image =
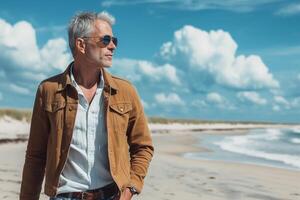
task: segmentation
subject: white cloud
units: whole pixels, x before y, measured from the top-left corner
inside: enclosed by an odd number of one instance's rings
[[[109,72],[110,71],[114,74],[121,76],[133,82],[137,82],[142,80],[142,74],[138,72],[139,65],[137,60],[125,58],[119,59],[117,59],[117,58],[113,60],[113,64],[111,68],[109,68]]]
[[[63,39],[61,38],[57,38],[55,39],[50,39],[43,47],[40,51],[40,59],[41,57],[40,63],[41,61],[40,66],[44,67],[48,67],[61,70],[62,71],[65,69],[71,60],[71,56],[68,52],[67,42]]]
[[[173,8],[183,10],[206,10],[211,9],[226,10],[230,10],[238,12],[249,12],[255,9],[259,6],[265,5],[268,4],[272,4],[272,3],[281,1],[283,0],[242,0],[244,1],[236,0],[229,0],[225,1],[215,0],[200,0],[196,1],[186,0],[104,0],[106,1],[102,1],[101,5],[105,7],[116,6],[130,5],[141,4],[154,4],[163,5],[165,9],[166,8]]]
[[[1,51],[0,60],[6,63],[12,63],[12,67],[13,66],[19,69],[22,68],[34,71],[47,71],[54,68],[63,70],[71,60],[71,55],[67,51],[67,43],[64,39],[60,38],[52,39],[48,40],[46,44],[40,49],[37,44],[35,30],[29,22],[23,21],[17,22],[16,24],[12,25],[0,18],[0,49]]]
[[[290,106],[297,108],[295,107],[300,107],[300,97],[297,97],[292,100],[290,105],[292,105]]]
[[[284,97],[280,96],[274,96],[274,101],[278,104],[283,106],[288,109],[290,108],[290,104]]]
[[[165,64],[161,66],[156,67],[151,63],[147,61],[139,61],[139,67],[140,65],[139,71],[143,74],[156,80],[160,80],[164,78],[177,85],[180,85],[180,82],[178,77],[177,76],[175,67],[169,64]]]
[[[295,97],[297,98],[292,99],[289,101],[282,96],[274,96],[274,102],[277,104],[273,105],[273,110],[278,111],[279,109],[280,111],[282,107],[286,109],[297,108],[299,108],[300,106],[300,97]],[[274,108],[275,106],[275,110]]]
[[[276,14],[281,15],[288,16],[286,15],[291,15],[300,14],[300,3],[296,4],[291,4],[284,7],[280,9],[276,12]]]
[[[146,77],[154,82],[165,81],[165,80],[176,85],[180,85],[181,83],[179,78],[177,74],[177,71],[175,67],[169,64],[159,65],[157,65],[151,62],[143,60],[125,59],[116,59],[113,61],[113,65],[110,70],[116,73],[121,75],[126,78],[134,82],[137,82],[143,80],[143,77]]]
[[[272,89],[268,91],[270,92],[270,93],[276,96],[282,95],[283,91],[279,89]]]
[[[296,108],[300,107],[300,97],[296,97],[292,99],[289,101],[282,96],[274,96],[274,101],[279,108],[284,107],[286,109]]]
[[[201,108],[204,107],[208,107],[208,104],[204,101],[206,100],[195,99],[197,100],[193,100],[191,105],[195,107]]]
[[[223,98],[220,94],[214,92],[212,93],[207,94],[206,98],[208,102],[217,104],[221,104],[224,103],[224,99]]]
[[[280,111],[280,106],[276,105],[273,105],[272,108],[273,111]]]
[[[248,56],[240,55],[236,56],[237,45],[228,32],[221,30],[207,32],[192,26],[187,25],[174,33],[174,38],[172,42],[168,42],[162,45],[160,53],[161,56],[170,62],[173,61],[179,63],[184,63],[180,66],[189,67],[192,72],[200,74],[204,72],[208,73],[214,80],[218,84],[235,88],[246,89],[251,89],[266,88],[270,89],[279,87],[279,82],[275,80],[267,67],[258,55],[253,55]]]
[[[231,110],[237,109],[236,108],[236,107],[230,103],[227,99],[218,93],[216,92],[212,92],[207,94],[201,99],[192,100],[191,105],[198,108],[207,108],[214,107],[222,109]]]
[[[31,24],[25,21],[17,22],[14,26],[8,23],[2,19],[0,19],[0,45],[1,55],[9,60],[13,61],[17,66],[31,68],[35,68],[39,66],[35,65],[39,62],[39,51],[36,42],[36,38],[35,31]]]
[[[159,104],[168,105],[178,105],[182,106],[185,105],[184,101],[182,100],[181,99],[176,93],[171,93],[167,94],[163,93],[159,93],[155,95],[155,99]]]
[[[32,80],[39,81],[39,82],[47,78],[47,76],[45,74],[41,73],[35,73],[27,71],[25,72],[23,72],[21,76],[29,80]]]
[[[71,55],[68,51],[67,42],[61,38],[54,38],[47,40],[43,46],[39,47],[37,43],[36,30],[28,21],[20,21],[14,24],[11,24],[3,19],[0,18],[0,52],[1,50],[0,59],[0,82],[5,93],[10,92],[23,95],[31,95],[31,90],[35,90],[36,84],[49,76],[62,71],[65,69],[71,60]],[[3,86],[7,84],[7,88]]]
[[[9,88],[14,92],[18,94],[26,95],[30,94],[30,90],[26,88],[19,86],[15,84],[11,84],[13,83],[9,84]]]
[[[264,105],[267,103],[267,100],[261,97],[260,96],[257,92],[247,91],[243,92],[241,92],[237,93],[237,97],[242,101],[247,101],[253,103],[253,104]]]
[[[218,93],[216,92],[211,92],[206,95],[205,102],[204,100],[201,104],[205,106],[206,105],[216,106],[218,108],[230,110],[235,110],[236,108],[235,106],[230,103],[227,99]]]

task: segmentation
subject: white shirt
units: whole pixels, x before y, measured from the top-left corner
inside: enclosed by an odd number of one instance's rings
[[[72,84],[76,89],[78,93],[78,98],[79,102],[74,126],[73,135],[67,160],[59,179],[59,185],[57,193],[61,193],[90,190],[102,187],[113,182],[113,179],[110,173],[108,160],[107,131],[104,121],[104,114],[103,97],[102,93],[104,86],[104,80],[101,74],[100,81],[96,90],[95,96],[89,105],[81,89],[74,79],[73,72],[73,66],[72,66],[70,75]]]

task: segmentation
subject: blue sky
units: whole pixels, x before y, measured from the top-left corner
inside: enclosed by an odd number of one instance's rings
[[[63,71],[72,59],[67,43],[66,27],[71,17],[78,11],[107,11],[115,17],[114,33],[120,40],[111,72],[129,80],[137,87],[148,115],[166,117],[223,120],[239,120],[289,122],[300,122],[300,17],[300,1],[278,0],[229,0],[225,1],[213,0],[192,1],[184,0],[168,0],[78,1],[8,1],[0,7],[0,107],[31,108],[38,83],[47,77]]]

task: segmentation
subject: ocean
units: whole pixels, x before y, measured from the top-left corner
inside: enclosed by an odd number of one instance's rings
[[[291,169],[296,170],[300,170],[300,129],[292,128],[288,129],[253,129],[249,131],[249,133],[241,135],[218,135],[206,134],[199,137],[199,145],[208,148],[212,152],[196,153],[188,153],[184,155],[189,158],[196,159],[221,160],[225,161],[236,162],[267,166]]]

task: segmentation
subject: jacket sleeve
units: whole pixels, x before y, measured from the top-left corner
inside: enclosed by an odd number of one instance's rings
[[[151,135],[149,130],[147,120],[139,97],[135,89],[136,88],[132,88],[132,96],[133,108],[131,112],[127,132],[129,148],[130,156],[131,160],[130,177],[131,181],[130,186],[136,187],[135,188],[139,194],[143,187],[144,181],[145,175],[146,177],[148,167],[153,156],[154,151],[154,147],[153,147]]]
[[[40,85],[37,91],[34,105],[32,115],[30,131],[25,160],[23,171],[21,187],[20,196],[20,200],[38,200],[40,195],[43,180],[45,171],[46,156],[47,148],[47,144],[49,132],[49,124],[47,116],[43,106],[42,89]]]

